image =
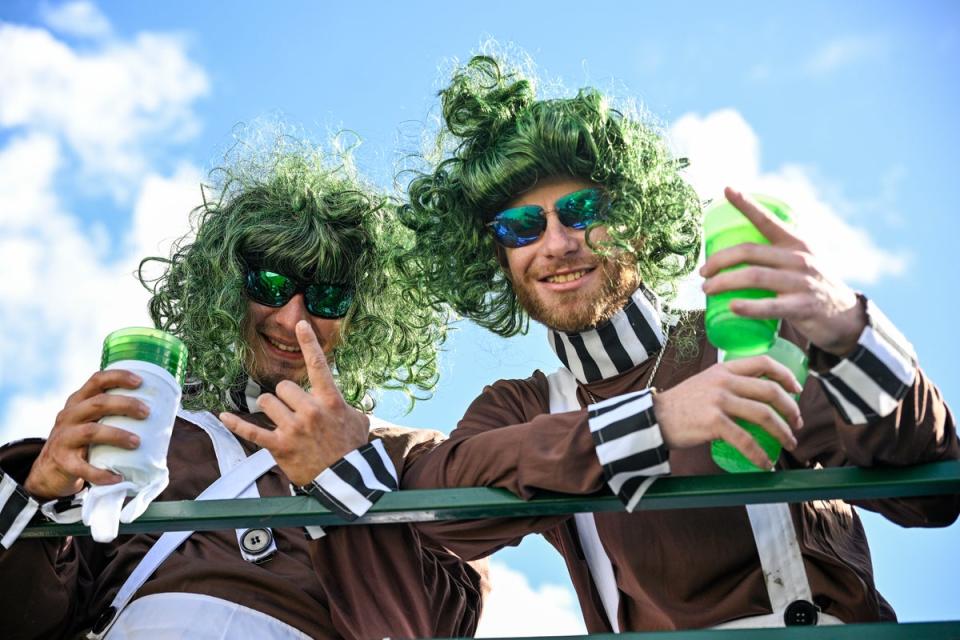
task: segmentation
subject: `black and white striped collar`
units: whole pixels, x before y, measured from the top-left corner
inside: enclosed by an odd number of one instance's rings
[[[666,340],[662,325],[660,303],[652,292],[640,287],[634,292],[624,308],[619,311],[607,322],[595,328],[577,333],[568,333],[548,328],[548,338],[551,346],[561,361],[581,383],[591,383],[620,374],[642,363],[662,348]]]
[[[253,413],[262,412],[257,400],[263,391],[261,387],[258,383],[248,376],[244,376],[245,380],[228,389],[225,395],[225,400],[228,407],[234,411],[244,413]]]

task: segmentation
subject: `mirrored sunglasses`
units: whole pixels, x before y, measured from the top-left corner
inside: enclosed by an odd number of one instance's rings
[[[491,229],[497,242],[507,248],[523,247],[537,241],[547,228],[546,210],[538,205],[525,205],[504,210],[495,215],[493,219],[485,225]],[[581,230],[602,219],[608,207],[608,202],[599,188],[586,188],[562,196],[555,202],[553,210],[562,224],[570,229]]]
[[[282,307],[298,293],[303,293],[305,306],[310,315],[328,319],[340,319],[346,315],[353,300],[354,290],[346,284],[315,282],[306,283],[268,269],[250,268],[247,272],[245,287],[248,296],[257,303],[271,307]]]

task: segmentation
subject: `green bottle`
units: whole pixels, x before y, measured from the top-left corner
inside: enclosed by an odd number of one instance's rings
[[[754,299],[774,297],[776,293],[761,289],[742,289],[707,296],[705,319],[706,330],[709,341],[720,350],[745,355],[754,355],[766,352],[773,344],[779,329],[779,319],[757,319],[738,316],[729,309],[730,301],[737,298]],[[714,204],[706,211],[704,219],[705,248],[707,258],[720,250],[743,243],[769,244],[769,240],[737,209],[725,199]],[[754,195],[755,199],[785,222],[792,222],[789,207],[780,201],[766,196]],[[744,265],[738,265],[724,271],[740,268]]]
[[[118,388],[106,390],[107,394],[137,398],[149,407],[149,415],[141,419],[120,415],[105,415],[99,422],[136,434],[141,440],[136,449],[127,449],[105,444],[94,444],[89,447],[88,462],[98,468],[111,470],[122,477],[122,481],[114,484],[91,486],[82,506],[82,521],[90,527],[91,535],[96,542],[109,542],[117,537],[119,524],[131,522],[141,515],[147,507],[168,485],[167,452],[181,398],[181,389],[187,364],[187,348],[180,339],[163,331],[142,327],[131,327],[112,332],[104,341],[101,363],[102,370],[120,369],[132,372],[140,377],[141,383],[136,389]]]
[[[791,342],[778,336],[766,354],[778,362],[782,363],[794,374],[801,386],[805,384],[808,372],[808,360],[803,350]],[[761,470],[725,441],[716,440],[711,443],[711,455],[717,466],[728,472],[748,472]],[[761,427],[737,418],[737,423],[751,434],[767,455],[771,462],[775,462],[779,457],[782,447],[779,441]],[[759,354],[724,353],[724,362]],[[796,401],[799,396],[791,393]]]

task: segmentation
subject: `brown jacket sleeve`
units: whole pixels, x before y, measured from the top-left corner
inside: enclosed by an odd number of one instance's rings
[[[894,411],[887,416],[862,424],[848,424],[828,398],[820,382],[810,377],[799,402],[805,425],[800,433],[798,449],[785,457],[794,460],[790,466],[824,466],[897,467],[946,460],[957,460],[960,454],[954,417],[938,389],[918,366],[913,383]],[[946,526],[956,520],[960,509],[960,495],[948,495],[917,498],[895,498],[855,502],[860,506],[879,513],[901,526]],[[838,359],[811,347],[810,370],[824,371],[835,365]]]
[[[585,410],[555,415],[549,414],[546,379],[539,371],[527,380],[504,380],[487,387],[471,405],[448,440],[439,444],[417,447],[408,459],[401,484],[403,488],[433,488],[487,486],[504,488],[527,500],[541,491],[586,494],[602,490],[605,482],[590,433]],[[569,516],[497,519],[424,523],[420,528],[463,557],[470,559],[485,556],[506,545],[517,545],[525,534],[543,532],[566,520]]]
[[[73,626],[74,621],[82,616],[92,588],[96,560],[83,555],[70,538],[44,538],[40,539],[19,539],[7,550],[0,548],[0,600],[3,604],[3,613],[0,617],[0,637],[13,639],[59,637],[67,633]],[[22,484],[43,445],[43,440],[32,439],[8,445],[0,449],[0,469]]]
[[[325,542],[312,546],[311,553],[315,564],[322,569],[317,572],[329,595],[333,622],[338,632],[347,638],[406,637],[471,637],[475,634],[485,596],[489,591],[489,573],[487,560],[467,562],[408,524],[380,524],[371,526],[328,527]],[[446,438],[438,431],[392,426],[371,429],[371,440],[379,438],[401,478],[409,457],[417,447],[433,447]],[[341,580],[337,576],[362,576],[362,580]],[[369,595],[356,588],[361,584],[370,589]]]

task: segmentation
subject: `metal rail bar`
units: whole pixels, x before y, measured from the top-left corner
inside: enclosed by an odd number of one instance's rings
[[[207,530],[256,526],[289,527],[308,525],[329,526],[525,516],[539,516],[577,513],[623,511],[623,505],[614,496],[574,496],[546,494],[526,502],[504,490],[491,488],[462,488],[458,489],[403,491],[387,494],[362,518],[348,523],[309,497],[279,497],[255,499],[154,502],[136,522],[120,525],[120,533],[157,532],[183,530]],[[651,486],[637,509],[645,510],[721,507],[758,503],[797,502],[816,499],[868,500],[877,498],[911,497],[960,493],[960,460],[899,468],[841,468],[704,476],[670,476],[659,479]],[[58,537],[69,535],[89,535],[88,528],[79,523],[66,525],[43,523],[30,526],[22,533],[21,538]]]
[[[866,638],[874,640],[960,640],[960,621],[939,621],[935,622],[885,623],[864,623],[834,626],[798,626],[782,628],[711,630],[662,631],[656,632],[631,632],[619,634],[598,634],[579,636],[553,636],[539,640],[822,640],[862,640]],[[521,640],[508,638],[499,638],[496,640]],[[522,640],[538,640],[533,637]]]

